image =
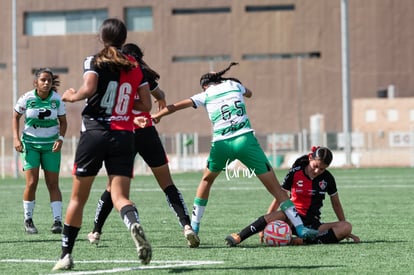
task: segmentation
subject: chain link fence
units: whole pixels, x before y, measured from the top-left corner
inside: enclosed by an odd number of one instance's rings
[[[352,133],[352,140],[353,148],[351,162],[354,167],[387,167],[391,166],[400,167],[409,166],[414,167],[414,130],[403,132],[394,132],[384,133],[380,132],[370,133]],[[334,153],[334,160],[331,166],[336,167],[345,167],[345,154],[343,150],[344,146],[341,133],[323,133],[316,136],[305,131],[297,134],[282,134],[278,133],[262,134],[255,134],[273,166],[277,168],[288,168],[298,156],[309,152],[312,145],[328,146]],[[171,172],[201,171],[204,167],[209,152],[211,141],[211,136],[201,136],[196,133],[177,133],[173,135],[160,135],[168,156]],[[12,138],[1,137],[1,155],[0,168],[1,178],[23,176],[20,157],[14,150]],[[65,137],[62,151],[61,176],[70,176],[71,174],[78,137]],[[151,174],[150,170],[138,154],[134,168],[135,174]],[[99,173],[105,174],[104,167]]]

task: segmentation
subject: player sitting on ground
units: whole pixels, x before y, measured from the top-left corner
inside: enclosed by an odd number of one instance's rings
[[[290,197],[303,221],[305,226],[318,230],[319,234],[317,238],[312,240],[306,240],[305,243],[337,243],[346,238],[350,238],[355,242],[360,242],[359,238],[351,233],[352,229],[352,224],[345,220],[345,215],[338,194],[335,178],[327,169],[333,158],[331,150],[325,147],[313,147],[311,153],[302,156],[297,159],[283,181],[282,187],[285,191],[290,192]],[[232,234],[224,238],[228,246],[235,246],[249,237],[257,233],[262,232],[268,223],[275,220],[282,220],[287,221],[286,215],[281,211],[276,211],[280,204],[275,198],[268,209],[268,214],[259,218],[237,234]],[[325,194],[329,194],[333,209],[338,219],[336,222],[322,223],[320,216]],[[302,240],[295,240],[294,244],[301,244]],[[294,234],[296,234],[295,228],[291,226]],[[261,233],[261,241],[263,241],[262,235]]]

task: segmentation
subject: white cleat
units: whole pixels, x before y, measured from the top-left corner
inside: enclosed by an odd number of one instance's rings
[[[64,257],[64,258],[58,260],[58,261],[55,265],[52,270],[54,271],[61,270],[69,270],[73,268],[74,267],[74,263],[71,255],[70,254],[66,254]]]
[[[200,240],[198,236],[193,230],[194,229],[189,228],[184,230],[184,235],[187,240],[187,243],[190,248],[195,248],[199,247],[200,244]]]
[[[141,225],[137,223],[135,223],[131,225],[130,233],[131,231],[131,236],[135,243],[137,249],[138,257],[141,261],[142,264],[146,265],[150,263],[152,255],[152,249],[150,244],[147,240],[144,233],[143,229]]]
[[[96,232],[91,232],[89,233],[88,234],[88,239],[91,245],[92,244],[98,245],[98,244],[100,240],[100,233]]]

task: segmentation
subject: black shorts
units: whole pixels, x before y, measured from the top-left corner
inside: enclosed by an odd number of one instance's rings
[[[131,177],[133,176],[134,154],[134,136],[133,132],[125,131],[89,130],[88,131],[82,132],[80,138],[75,157],[75,162],[73,170],[73,174],[79,176],[96,176],[104,163],[108,175],[117,175]]]
[[[135,132],[135,154],[139,154],[143,159],[149,167],[159,167],[168,163],[168,161],[165,150],[162,143],[158,133],[154,126],[144,128],[136,129]]]

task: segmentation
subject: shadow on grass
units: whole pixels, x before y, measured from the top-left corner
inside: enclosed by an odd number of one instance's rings
[[[405,240],[370,240],[366,241],[361,241],[360,244],[362,244],[367,243],[365,244],[372,243],[406,243],[409,241]],[[356,244],[352,242],[345,242],[343,243],[339,243],[342,244]]]
[[[270,265],[268,266],[263,266],[241,267],[225,267],[197,268],[192,267],[184,268],[171,268],[169,273],[185,273],[199,271],[205,271],[208,275],[209,271],[213,272],[224,271],[225,273],[235,271],[252,271],[252,272],[256,271],[260,272],[261,271],[268,271],[272,270],[276,272],[278,270],[290,270],[295,269],[302,270],[306,270],[330,268],[342,268],[346,265],[317,265],[313,266],[305,265],[299,266],[301,265],[288,265],[284,266]]]
[[[358,245],[363,244],[386,243],[406,243],[409,241],[405,240],[370,240],[366,241],[361,241],[360,243],[356,243],[351,241],[343,241],[339,243],[331,244],[308,244],[295,246],[298,247],[311,247],[323,245],[323,246],[330,245],[330,246],[335,245]],[[270,247],[264,244],[243,244],[243,243],[239,245],[234,247],[228,247],[227,245],[223,244],[224,249],[225,248],[232,249],[239,249],[237,248],[243,249],[247,248],[251,249],[255,249],[264,248]],[[202,244],[196,249],[198,250],[211,249],[215,249],[220,248],[222,247],[215,245],[217,244]],[[172,246],[173,245],[157,245],[153,247],[168,249],[177,249],[186,248],[188,247],[183,247],[183,245]],[[283,247],[280,248],[283,249]]]
[[[18,240],[6,240],[0,241],[0,244],[10,244],[17,243],[15,244],[24,243],[61,243],[62,241],[60,237],[58,238],[60,239],[28,239],[26,238]],[[108,248],[109,246],[110,245],[105,245],[99,244],[98,246],[94,245],[91,245],[91,247],[102,248]],[[87,240],[81,239],[77,239],[75,245],[78,243],[85,242],[90,242]]]
[[[22,239],[20,240],[8,240],[0,241],[0,244],[25,243],[38,243],[57,242],[61,242],[61,239]],[[369,240],[367,241],[361,241],[360,243],[348,242],[341,242],[336,244],[328,244],[330,245],[355,245],[362,244],[385,243],[407,243],[407,240]],[[246,245],[242,244],[234,247],[229,247],[225,245],[222,245],[228,249],[249,248],[253,249],[262,248],[267,248],[267,246],[263,244],[250,244]],[[175,246],[167,245],[157,245],[156,248],[178,249],[183,248],[187,248],[186,246],[180,245]],[[196,249],[212,249],[221,248],[216,245],[204,244]],[[104,244],[99,244],[98,246],[92,245],[92,247],[101,248],[107,248],[111,246]],[[317,246],[321,244],[308,244],[306,245],[297,246],[297,247],[310,246]],[[76,243],[82,242],[86,242],[88,240],[78,239],[77,238]]]
[[[360,243],[356,243],[352,241],[343,241],[338,243],[328,244],[309,244],[299,245],[296,247],[301,247],[305,246],[308,247],[313,246],[311,247],[317,246],[324,245],[322,246],[331,245],[329,246],[336,245],[355,245],[364,244],[383,243],[405,243],[410,242],[407,240],[370,240],[366,241],[361,241]],[[254,244],[244,245],[242,244],[235,247],[231,247],[232,249],[237,248],[256,248],[267,247],[266,245],[262,244]],[[209,247],[212,248],[214,247]]]
[[[31,240],[25,239],[21,239],[23,240],[4,241],[0,241],[0,244],[5,244],[22,243],[45,243],[50,242],[57,243],[61,242],[61,239],[57,240],[47,239],[35,239]]]
[[[161,267],[158,269],[168,270],[168,273],[176,274],[181,273],[200,272],[204,272],[207,274],[220,272],[219,273],[229,274],[235,272],[240,275],[242,271],[249,272],[247,271],[256,272],[274,271],[275,272],[285,270],[315,270],[329,268],[329,269],[336,268],[343,268],[347,266],[343,265],[316,265],[312,266],[308,265],[287,265],[283,266],[279,265],[264,265],[262,266],[257,266],[245,267],[247,266],[239,267],[201,267],[168,267],[170,268]],[[122,271],[138,271],[149,270],[148,268],[140,266],[141,267],[135,267],[127,268]],[[76,272],[90,272],[90,269],[75,268],[73,271]],[[153,270],[157,270],[157,266],[150,269]],[[90,273],[93,274],[98,274],[96,273]]]

